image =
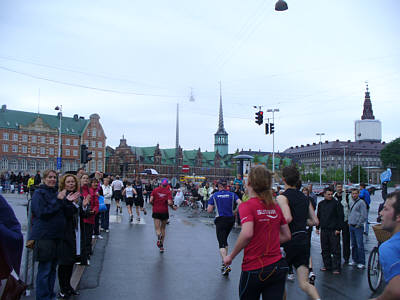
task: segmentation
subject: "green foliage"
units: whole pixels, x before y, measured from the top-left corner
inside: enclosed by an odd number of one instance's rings
[[[384,167],[388,167],[390,166],[395,167],[400,170],[400,138],[398,138],[393,141],[389,143],[382,149],[381,154],[381,160],[383,164]]]
[[[367,182],[367,173],[364,168],[360,167],[358,170],[358,165],[354,165],[350,173],[349,180],[353,183],[359,183],[358,180],[358,171],[360,168],[360,182]]]

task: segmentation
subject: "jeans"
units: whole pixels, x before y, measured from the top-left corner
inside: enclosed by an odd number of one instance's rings
[[[357,228],[357,227],[350,225],[350,234],[352,250],[352,258],[355,263],[365,265],[365,254],[364,249],[363,232],[363,228],[362,226]]]
[[[104,230],[108,230],[109,228],[109,218],[110,204],[106,204],[107,210],[102,212],[101,213],[101,226]]]
[[[256,270],[246,271],[242,271],[239,286],[239,296],[240,300],[259,300],[261,294],[263,300],[282,300],[284,292],[286,277],[288,270],[286,260],[282,259],[277,262]]]
[[[37,275],[36,282],[36,300],[50,300],[55,299],[54,287],[56,278],[56,271],[57,263],[56,259],[51,261],[43,262],[39,262]]]

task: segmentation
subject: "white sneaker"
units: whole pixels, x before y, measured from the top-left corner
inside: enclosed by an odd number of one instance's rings
[[[92,235],[92,239],[96,238],[96,235]]]
[[[109,229],[106,229],[105,232],[108,233],[109,233]]]
[[[287,280],[292,281],[296,280],[295,279],[295,277],[294,273],[291,273],[287,275]]]
[[[99,239],[103,239],[104,238],[100,235],[95,236]]]
[[[363,269],[366,267],[362,264],[357,264],[357,268],[359,269]]]
[[[348,263],[349,266],[353,266],[358,265],[353,261]]]

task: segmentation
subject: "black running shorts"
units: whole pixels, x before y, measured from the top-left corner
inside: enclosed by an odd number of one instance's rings
[[[136,197],[134,200],[135,206],[139,206],[139,207],[143,208],[144,204],[144,200],[143,197]]]
[[[122,194],[121,190],[115,190],[114,193],[114,199],[118,201],[122,199]]]
[[[286,260],[289,266],[293,265],[296,269],[304,264],[307,268],[309,264],[310,252],[310,246],[308,233],[303,233],[292,236],[292,240],[284,244],[284,248],[286,255]]]
[[[130,205],[128,206],[133,206],[134,200],[134,198],[132,197],[128,197],[130,198],[126,198],[125,201],[127,206]]]
[[[168,220],[169,218],[169,213],[157,213],[153,212],[152,214],[152,218],[154,219],[158,219],[164,221],[164,220]]]
[[[235,219],[235,217],[217,217],[214,222],[216,226],[216,231],[217,239],[219,244],[219,248],[226,248],[228,245],[227,239],[234,225]]]

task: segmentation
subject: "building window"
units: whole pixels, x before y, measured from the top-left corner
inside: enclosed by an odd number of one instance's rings
[[[102,148],[102,142],[100,140],[98,143],[98,147],[101,148]]]
[[[93,129],[92,130],[92,137],[96,137],[97,133],[95,128]]]
[[[70,156],[70,149],[66,149],[65,152],[66,156]]]
[[[24,159],[20,161],[20,169],[23,170],[27,170],[27,161]]]
[[[91,170],[92,172],[96,171],[96,161],[94,160],[92,161],[91,162]]]
[[[31,152],[32,154],[36,154],[36,147],[34,146],[31,147]]]
[[[3,152],[8,152],[8,144],[3,144],[2,147]]]
[[[101,158],[102,156],[102,152],[100,150],[98,153],[98,157]]]
[[[54,148],[49,148],[49,155],[54,155]]]
[[[54,168],[54,160],[53,162],[52,160],[48,162],[48,165],[49,169],[53,170]]]
[[[37,141],[37,136],[31,136],[31,141],[32,143],[36,143]]]
[[[85,140],[84,144],[87,146],[89,146],[89,140]]]
[[[65,141],[65,144],[69,146],[70,146],[70,140],[68,137]]]
[[[22,134],[22,141],[24,142],[28,142],[28,137],[25,133],[23,136]]]
[[[0,169],[4,170],[8,169],[8,159],[4,158],[0,161]]]
[[[40,154],[44,155],[45,153],[45,147],[40,147]]]
[[[13,134],[13,141],[18,141],[18,134]]]
[[[77,170],[79,166],[78,165],[77,161],[75,160],[71,163],[72,169],[73,170]]]
[[[97,152],[93,151],[91,157],[94,158],[96,157],[96,153]]]
[[[33,161],[33,160],[29,162],[29,169],[32,171],[36,171],[37,167],[36,169],[36,161]]]
[[[43,160],[39,162],[39,169],[42,170],[46,170],[46,162],[47,161]]]
[[[17,170],[18,168],[18,163],[16,159],[14,159],[10,161],[10,169],[13,170]]]
[[[55,142],[54,137],[50,137],[49,139],[49,143],[52,144],[54,144],[54,140]]]
[[[18,152],[18,145],[12,145],[12,152]]]
[[[73,139],[73,144],[74,146],[78,146],[78,139]]]
[[[91,143],[91,147],[94,148],[96,147],[96,141],[92,141]]]
[[[87,129],[87,136],[90,137],[90,129]]]
[[[4,134],[3,132],[3,140],[8,140],[9,139],[9,135],[6,131]]]
[[[40,143],[41,143],[45,144],[46,142],[46,137],[44,136],[40,136]]]
[[[102,162],[100,159],[97,164],[97,169],[98,171],[102,171]]]
[[[73,150],[73,156],[77,157],[78,155],[78,150]]]
[[[28,147],[26,146],[22,146],[22,153],[27,153],[28,151]]]

